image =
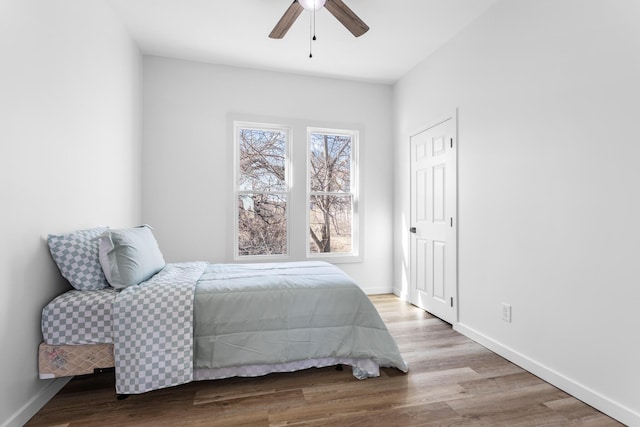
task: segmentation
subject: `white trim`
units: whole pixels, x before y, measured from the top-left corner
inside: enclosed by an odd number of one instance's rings
[[[454,152],[454,165],[455,171],[454,176],[455,208],[452,213],[453,227],[453,243],[455,247],[455,266],[453,274],[454,289],[453,290],[453,314],[445,320],[453,325],[459,321],[460,304],[459,287],[459,283],[458,279],[459,275],[459,214],[459,183],[459,154],[458,109],[454,108],[445,114],[443,114],[410,132],[408,139],[410,147],[409,150],[409,203],[408,207],[410,227],[413,227],[413,179],[411,170],[413,166],[411,143],[412,138],[435,127],[452,120],[454,125],[453,134],[455,145],[451,147]],[[418,306],[415,285],[415,267],[413,257],[413,237],[409,230],[404,229],[402,233],[408,233],[409,282],[407,290],[403,291],[394,289],[394,293],[403,297],[406,301]]]
[[[431,121],[430,121],[423,125],[415,128],[412,132],[409,132],[409,137],[414,136],[428,130],[441,124],[449,120],[453,119],[456,123],[456,130],[455,128],[456,137],[457,139],[457,130],[458,130],[457,126],[458,116],[457,112],[458,112],[457,108],[446,114],[441,115],[437,118]]]
[[[402,287],[393,286],[392,293],[397,296],[401,300],[411,304],[408,292],[408,288],[407,290],[403,290]]]
[[[381,295],[394,293],[392,287],[362,287],[362,289],[365,293],[367,295]]]
[[[352,240],[351,243],[351,252],[345,253],[314,253],[310,251],[311,237],[308,231],[306,237],[306,250],[305,259],[325,259],[330,262],[337,263],[341,263],[358,262],[362,261],[362,235],[360,228],[363,221],[361,213],[360,204],[361,193],[360,186],[360,160],[359,153],[360,133],[359,129],[339,129],[333,128],[308,126],[306,134],[306,163],[305,167],[306,177],[306,201],[305,206],[309,206],[311,195],[313,193],[323,193],[321,192],[312,192],[310,188],[310,142],[311,134],[315,133],[346,136],[351,137],[351,169],[350,174],[351,188],[349,193],[340,193],[340,195],[348,196],[352,196],[351,231]],[[305,213],[306,221],[306,230],[310,230],[310,219],[308,211]]]
[[[616,402],[578,382],[528,357],[461,323],[453,324],[453,329],[457,331],[506,359],[591,406],[625,424],[631,426],[640,426],[640,414]]]
[[[293,130],[291,126],[278,124],[246,121],[238,120],[233,120],[233,142],[234,146],[233,153],[233,198],[232,202],[233,212],[233,260],[237,262],[244,261],[272,261],[285,260],[289,259],[291,252],[291,236],[290,217],[291,195],[292,178],[291,174],[292,166],[292,140]],[[253,255],[243,256],[238,253],[238,221],[237,202],[239,195],[245,193],[278,194],[285,194],[287,202],[287,207],[285,215],[286,225],[286,253],[282,254],[268,255]],[[285,184],[286,190],[269,192],[259,191],[243,191],[238,188],[239,168],[239,151],[240,147],[239,138],[239,129],[266,130],[280,131],[286,134],[285,155]]]
[[[57,378],[51,381],[9,418],[5,422],[1,424],[1,427],[19,427],[24,425],[58,393],[73,377],[65,377],[63,378]]]
[[[358,254],[321,254],[311,257],[307,256],[308,246],[305,239],[299,238],[295,233],[303,233],[306,222],[307,212],[305,203],[306,191],[306,165],[307,160],[306,135],[308,127],[339,132],[357,132],[359,146],[366,132],[361,124],[305,119],[275,117],[237,113],[227,113],[227,138],[234,146],[227,154],[228,161],[234,165],[233,175],[229,176],[230,184],[225,186],[227,200],[235,200],[236,185],[233,181],[237,175],[237,157],[235,144],[237,123],[289,129],[290,168],[289,173],[289,192],[290,198],[288,206],[288,232],[287,255],[270,255],[237,257],[237,217],[237,207],[235,203],[229,203],[227,223],[229,232],[225,237],[226,252],[224,262],[260,262],[299,261],[311,259],[320,259],[334,264],[363,262],[366,250],[363,230],[366,214],[363,208],[364,184],[363,180],[364,168],[360,167],[356,174],[358,195],[354,210],[358,224],[354,231],[357,235]],[[357,149],[355,162],[359,164],[363,163],[363,154]]]

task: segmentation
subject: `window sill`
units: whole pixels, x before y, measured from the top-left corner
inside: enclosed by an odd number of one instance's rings
[[[363,262],[363,257],[359,254],[307,254],[306,259],[309,260],[325,261],[331,263],[337,264],[342,263],[359,263]]]
[[[265,255],[234,257],[234,262],[239,263],[276,262],[316,261],[323,261],[334,264],[353,263],[361,263],[364,261],[362,255],[348,254],[307,254],[305,258],[294,257],[287,255]]]

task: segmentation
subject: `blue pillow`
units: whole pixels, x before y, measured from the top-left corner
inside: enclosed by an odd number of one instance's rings
[[[101,234],[99,241],[99,257],[103,272],[110,285],[117,289],[121,289],[138,284],[150,278],[165,266],[165,262],[156,240],[149,225],[127,229],[107,230]]]
[[[77,290],[97,290],[109,287],[99,261],[98,248],[98,237],[109,228],[105,227],[97,227],[91,229],[81,230],[63,235],[48,235],[47,240],[50,252],[63,277]]]

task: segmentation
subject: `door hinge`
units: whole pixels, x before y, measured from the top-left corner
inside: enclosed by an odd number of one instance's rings
[[[453,148],[453,138],[450,138],[450,148]]]
[[[453,306],[453,297],[450,298],[450,304],[452,308]]]
[[[450,227],[453,227],[453,219],[454,218],[450,217]]]

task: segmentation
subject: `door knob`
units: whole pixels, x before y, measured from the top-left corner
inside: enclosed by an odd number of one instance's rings
[[[416,233],[417,231],[416,227],[411,227],[410,230],[411,233]]]

